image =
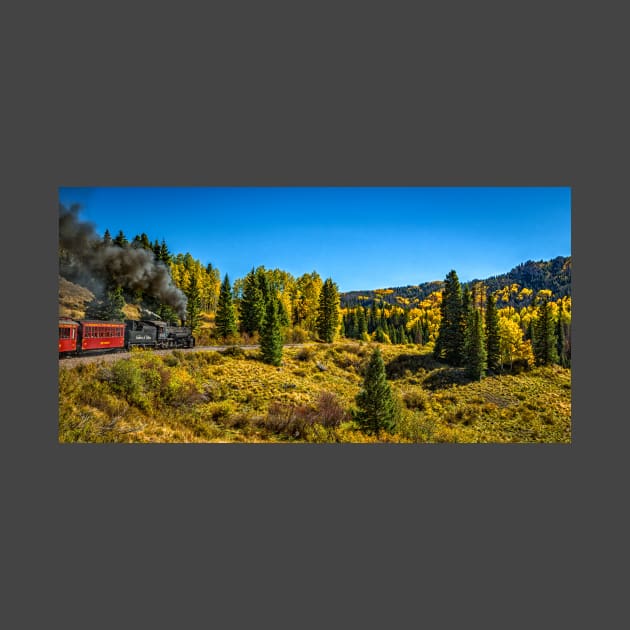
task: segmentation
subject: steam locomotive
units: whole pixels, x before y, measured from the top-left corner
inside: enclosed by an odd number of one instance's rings
[[[194,347],[195,343],[191,328],[183,326],[175,326],[163,321],[153,320],[126,320],[122,322],[99,321],[93,320],[74,320],[66,318],[59,318],[59,357],[95,350],[129,350],[133,347],[152,348],[189,348]]]

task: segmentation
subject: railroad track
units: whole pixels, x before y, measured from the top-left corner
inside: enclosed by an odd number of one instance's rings
[[[79,365],[101,361],[110,362],[131,357],[136,353],[127,351],[117,351],[108,350],[104,351],[94,351],[83,356],[73,357],[64,357],[59,359],[59,368],[71,368]],[[234,345],[212,346],[196,346],[192,348],[164,349],[152,349],[151,352],[160,355],[164,355],[169,354],[176,350],[180,352],[224,351],[233,348],[239,348],[243,350],[255,350],[260,348],[259,344],[254,345]],[[307,344],[284,344],[284,348],[295,347],[303,347]]]

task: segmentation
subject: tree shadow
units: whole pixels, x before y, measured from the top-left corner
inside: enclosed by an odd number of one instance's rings
[[[388,379],[393,380],[406,376],[407,371],[413,374],[421,370],[426,371],[431,371],[444,365],[437,361],[429,354],[418,355],[414,354],[401,354],[389,362],[386,366],[386,375]]]
[[[467,373],[466,368],[446,367],[440,367],[429,374],[422,382],[423,387],[432,391],[443,389],[456,385],[465,385],[474,381]]]

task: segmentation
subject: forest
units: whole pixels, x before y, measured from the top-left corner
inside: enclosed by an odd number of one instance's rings
[[[563,430],[558,434],[545,429],[524,441],[566,441],[570,440],[571,257],[525,263],[501,276],[461,283],[454,269],[444,279],[412,287],[385,288],[341,294],[333,278],[323,278],[314,270],[296,277],[284,270],[254,266],[244,277],[232,279],[209,262],[196,261],[189,253],[172,253],[165,241],[151,240],[145,232],[129,238],[123,233],[79,234],[76,209],[60,208],[59,280],[85,288],[92,299],[70,310],[60,305],[60,316],[121,321],[149,314],[191,326],[198,345],[232,345],[231,354],[210,353],[196,368],[179,352],[172,359],[146,358],[160,376],[156,381],[171,383],[173,370],[187,382],[187,395],[175,405],[198,415],[203,406],[223,404],[222,413],[207,416],[217,439],[238,434],[236,441],[272,441],[280,435],[289,440],[324,441],[519,441],[518,433],[481,430],[482,420],[494,417],[510,399],[519,410],[530,386],[540,393],[556,382],[557,387],[535,417],[550,413],[562,419]],[[115,397],[122,405],[153,416],[169,408],[168,395],[150,390],[134,367],[140,359],[132,357],[117,376],[110,369],[98,388],[108,387],[102,398]],[[253,390],[260,392],[254,405],[223,392],[223,397],[208,393],[208,381],[220,390],[236,386],[209,373],[227,371],[228,362],[260,363],[260,370],[291,368],[291,380],[277,393],[272,371]],[[76,414],[100,417],[107,427],[114,409],[103,410],[76,401],[60,407],[60,439],[71,441],[96,439],[76,429]],[[459,413],[475,399],[485,411],[474,411],[476,434],[469,424],[457,423],[458,430],[444,433],[450,424],[440,401],[447,390],[456,397]],[[519,384],[523,391],[497,398],[489,389],[505,389],[505,383]],[[431,417],[443,428],[426,434],[419,430]],[[84,366],[83,378],[97,379],[104,374]],[[60,392],[71,383],[68,369],[60,379]],[[115,435],[138,438],[144,431],[121,432]],[[258,352],[239,350],[245,344],[259,344]],[[109,430],[95,434],[117,442]],[[185,441],[193,441],[200,436],[187,430]],[[288,344],[302,344],[302,349],[286,348]],[[269,430],[284,424],[285,430]],[[320,386],[332,378],[327,389]]]

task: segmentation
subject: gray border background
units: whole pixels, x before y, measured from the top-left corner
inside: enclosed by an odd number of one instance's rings
[[[449,628],[474,623],[487,628],[571,627],[576,621],[608,628],[620,614],[621,582],[611,577],[625,543],[623,439],[627,409],[615,407],[614,392],[622,390],[621,338],[602,344],[600,333],[614,334],[612,273],[628,266],[613,254],[624,251],[615,219],[625,200],[626,97],[622,91],[627,42],[620,17],[604,3],[595,15],[573,5],[532,4],[509,10],[503,3],[443,4],[441,9],[410,9],[402,4],[342,6],[258,4],[213,5],[198,15],[179,6],[106,5],[91,13],[84,5],[55,4],[36,10],[11,8],[3,25],[7,70],[3,148],[8,158],[3,253],[7,293],[3,311],[6,357],[10,357],[2,440],[5,603],[3,613],[15,628],[61,623],[65,628],[158,627],[405,627],[410,623]],[[574,266],[573,383],[573,443],[569,445],[286,446],[224,445],[58,445],[57,440],[57,360],[53,348],[57,307],[57,187],[79,185],[434,185],[571,186]]]

